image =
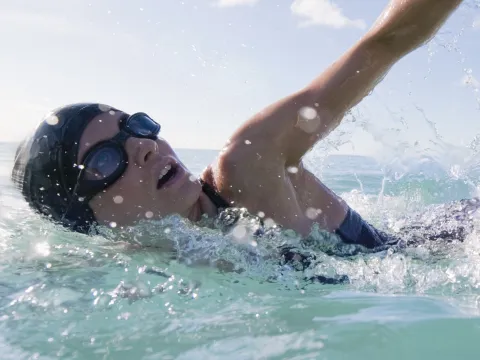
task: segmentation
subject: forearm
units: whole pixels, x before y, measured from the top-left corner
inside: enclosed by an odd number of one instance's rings
[[[407,54],[431,39],[448,18],[460,4],[463,0],[392,0],[372,27],[360,40],[307,87],[310,97],[310,103],[316,103],[331,115],[322,123],[317,139],[322,138],[338,125],[347,111],[358,104],[383,78],[394,64]]]
[[[383,44],[391,51],[400,56],[402,56],[414,50],[431,39],[446,20],[462,2],[462,0],[392,0],[369,31],[368,35]]]
[[[297,164],[303,155],[318,141],[339,125],[345,113],[360,102],[378,83],[387,73],[392,66],[404,56],[430,39],[459,5],[462,0],[393,0],[366,35],[305,88],[271,105],[245,123],[231,138],[233,144],[238,143],[237,148],[246,149],[245,140],[254,145],[248,147],[249,151],[271,159],[284,158],[287,165]],[[308,116],[304,116],[303,108],[307,110]]]

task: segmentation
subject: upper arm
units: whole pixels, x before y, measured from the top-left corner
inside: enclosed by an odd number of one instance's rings
[[[305,168],[301,161],[298,166],[298,171],[289,175],[290,180],[295,190],[297,199],[306,217],[320,224],[322,228],[333,232],[343,222],[348,208],[347,204],[330,189],[321,182],[315,175]]]
[[[248,139],[256,151],[266,156],[270,153],[274,152],[282,154],[286,164],[296,164],[307,151],[321,138],[337,127],[347,111],[365,97],[381,79],[400,56],[392,54],[382,44],[371,37],[365,37],[334,63],[310,84],[296,93],[292,94],[269,106],[249,120],[237,131],[231,139],[232,143],[242,144]]]

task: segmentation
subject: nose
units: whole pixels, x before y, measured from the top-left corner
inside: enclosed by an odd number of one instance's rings
[[[136,164],[141,167],[145,165],[149,160],[154,155],[158,153],[158,145],[156,141],[151,139],[141,138],[133,138],[128,139],[125,145],[128,154],[132,154],[133,159]]]

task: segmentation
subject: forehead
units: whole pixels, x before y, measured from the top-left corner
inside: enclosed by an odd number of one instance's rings
[[[80,139],[80,143],[77,161],[80,162],[84,155],[90,148],[103,141],[114,137],[119,131],[119,125],[120,121],[126,114],[121,111],[111,111],[109,112],[105,112],[92,119],[85,129]]]

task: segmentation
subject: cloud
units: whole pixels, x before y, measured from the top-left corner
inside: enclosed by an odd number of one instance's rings
[[[472,28],[479,29],[480,29],[480,17],[479,17],[475,19],[472,25],[474,27]]]
[[[221,7],[228,7],[243,6],[247,5],[252,6],[258,2],[260,0],[217,0],[214,6]]]
[[[352,27],[361,29],[365,29],[366,25],[365,21],[360,19],[354,20],[350,19],[343,14],[341,8],[331,2],[331,0],[295,0],[291,6],[291,10],[293,14],[304,19],[299,24],[299,26],[304,27],[318,25],[331,27],[339,29],[339,28]]]
[[[461,81],[462,85],[466,86],[470,86],[476,88],[480,87],[480,82],[474,76],[470,74],[465,74]]]

